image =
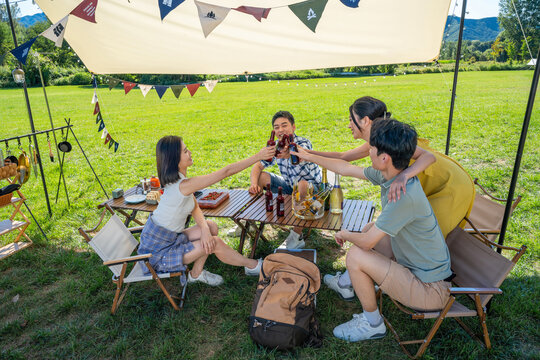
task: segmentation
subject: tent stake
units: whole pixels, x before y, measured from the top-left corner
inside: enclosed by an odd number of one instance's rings
[[[519,143],[514,166],[511,182],[506,205],[498,243],[503,245],[505,235],[507,227],[514,195],[514,193],[520,168],[521,161],[526,139],[531,116],[535,99],[536,91],[537,90],[540,72],[539,68],[540,52],[540,46],[539,48],[536,63],[526,110],[525,114]],[[499,247],[498,252],[502,251]]]
[[[448,126],[445,155],[449,155],[449,150],[451,134],[453,115],[456,93],[457,82],[458,78],[459,67],[461,55],[461,50],[463,34],[465,16],[466,12],[467,0],[463,0],[462,7],[462,11],[461,15],[458,42],[456,53],[456,61],[455,65],[453,83],[451,101]]]

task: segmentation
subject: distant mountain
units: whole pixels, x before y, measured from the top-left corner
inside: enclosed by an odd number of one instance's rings
[[[487,17],[489,18],[475,19],[469,19],[465,18],[463,37],[464,40],[469,40],[492,41],[496,39],[501,30],[500,29],[497,21],[497,17]],[[460,17],[454,16],[448,16],[445,28],[444,41],[458,41]]]
[[[28,27],[33,25],[36,23],[47,20],[47,18],[44,13],[35,13],[37,14],[24,16],[18,19],[19,23],[25,27]]]

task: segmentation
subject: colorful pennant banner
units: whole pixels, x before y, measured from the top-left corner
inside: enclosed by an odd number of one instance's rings
[[[104,141],[104,145],[109,144],[109,150],[114,144],[114,152],[117,152],[119,144],[116,140],[114,140],[107,129],[101,113],[97,95],[97,80],[93,74],[92,77],[92,82],[94,89],[93,102],[95,98],[94,116],[97,114],[96,119],[96,124],[98,124],[98,132],[101,132],[101,139],[105,139]],[[111,83],[109,80],[109,87]]]
[[[205,38],[220,24],[224,21],[230,10],[238,11],[253,16],[256,20],[260,22],[268,17],[271,9],[279,8],[287,6],[311,31],[315,32],[326,6],[328,0],[311,0],[303,1],[298,3],[270,8],[264,8],[249,6],[241,6],[234,8],[230,8],[206,3],[195,0],[202,29]],[[98,0],[83,0],[68,14],[39,35],[44,37],[54,42],[57,47],[61,47],[62,45],[67,26],[69,15],[75,16],[92,23],[97,23],[95,18],[98,5]],[[186,1],[184,0],[158,0],[160,15],[162,21],[172,11]],[[26,59],[30,49],[37,37],[36,37],[10,51],[21,63],[26,64]],[[352,8],[358,8],[359,0],[339,0],[346,6]],[[124,82],[125,93],[127,94],[136,84],[132,86],[130,82]],[[109,90],[114,87],[121,81],[116,79],[109,82]],[[181,91],[177,87],[177,92],[173,91],[177,99]],[[144,97],[150,91],[141,89]],[[157,93],[161,98],[166,90],[159,89],[164,93]],[[211,88],[207,87],[210,93]]]
[[[149,93],[152,88],[154,88],[159,98],[161,99],[169,88],[170,88],[176,98],[178,99],[184,88],[187,88],[191,96],[193,97],[201,85],[207,88],[208,92],[211,93],[214,89],[219,80],[208,80],[201,82],[191,84],[173,85],[158,85],[142,84],[125,81],[109,77],[108,76],[106,82],[111,90],[120,83],[122,83],[124,88],[125,94],[132,90],[136,86],[138,86],[144,98]]]

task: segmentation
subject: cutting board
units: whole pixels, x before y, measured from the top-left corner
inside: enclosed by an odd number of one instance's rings
[[[212,191],[197,199],[200,208],[207,209],[212,209],[216,208],[222,204],[222,203],[229,198],[228,192],[218,191]]]

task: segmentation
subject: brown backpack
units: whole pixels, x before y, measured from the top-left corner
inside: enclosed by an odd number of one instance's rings
[[[289,349],[305,344],[316,347],[322,345],[322,338],[317,321],[314,316],[315,308],[315,296],[319,289],[321,281],[319,268],[314,263],[300,257],[284,253],[276,253],[268,256],[264,260],[259,279],[250,317],[249,328],[250,335],[255,342],[268,348]]]

